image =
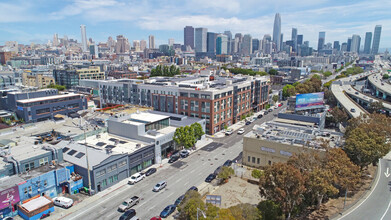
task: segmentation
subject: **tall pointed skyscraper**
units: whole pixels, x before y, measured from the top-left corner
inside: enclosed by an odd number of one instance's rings
[[[380,39],[382,26],[380,25],[376,25],[375,27],[373,39],[372,48],[372,54],[377,54],[379,49]]]
[[[80,25],[81,33],[82,48],[83,52],[87,52],[87,41],[86,30],[86,26],[84,25]]]
[[[276,45],[276,50],[279,51],[281,50],[281,18],[279,13],[276,13],[274,22],[273,35],[273,41]]]

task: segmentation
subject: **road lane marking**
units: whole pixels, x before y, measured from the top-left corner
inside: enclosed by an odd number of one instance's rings
[[[384,220],[383,219],[387,213],[389,209],[391,204],[391,199],[390,201],[387,208],[385,212],[381,218],[380,220]]]
[[[380,179],[381,174],[382,176],[381,167],[381,161],[379,158],[379,170],[377,175],[377,179],[375,185],[373,189],[367,197],[357,206],[343,216],[342,216],[338,219],[336,220],[338,220],[342,219],[347,216],[361,206],[371,195],[375,190],[377,186]]]

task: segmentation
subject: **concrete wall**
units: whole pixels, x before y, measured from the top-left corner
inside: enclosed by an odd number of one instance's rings
[[[266,166],[275,163],[280,162],[284,163],[287,162],[291,155],[305,151],[316,151],[322,154],[325,152],[309,148],[296,145],[293,145],[282,143],[265,140],[251,137],[243,137],[243,156],[242,163],[245,165],[258,168]],[[253,157],[256,160],[253,163]],[[250,156],[250,161],[248,160]],[[259,158],[259,163],[257,162]]]

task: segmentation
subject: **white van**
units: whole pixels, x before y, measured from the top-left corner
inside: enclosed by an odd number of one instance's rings
[[[145,175],[140,173],[136,173],[132,175],[128,182],[128,184],[134,184],[142,180],[145,176]]]
[[[53,198],[53,201],[54,205],[59,206],[64,208],[68,208],[72,206],[73,204],[73,200],[69,198],[63,197],[57,197]]]

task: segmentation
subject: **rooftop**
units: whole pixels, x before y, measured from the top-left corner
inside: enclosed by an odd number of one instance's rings
[[[289,145],[302,146],[310,146],[315,148],[319,148],[323,140],[330,140],[330,147],[337,147],[341,145],[342,137],[344,134],[328,130],[320,130],[319,128],[315,128],[311,126],[304,126],[294,125],[282,123],[275,121],[266,122],[258,126],[254,126],[253,131],[244,136],[251,138],[256,138],[273,142],[277,142]]]
[[[165,115],[159,114],[154,114],[146,112],[138,112],[140,113],[135,113],[131,114],[130,119],[130,120],[135,121],[141,122],[150,123],[163,120],[168,118],[170,117]]]
[[[80,94],[70,93],[68,94],[54,95],[45,97],[35,98],[29,99],[17,100],[17,102],[24,103],[36,102],[41,101],[51,100],[60,98],[64,98],[77,96],[81,96]]]
[[[18,184],[24,181],[24,179],[23,179],[17,175],[11,175],[13,176],[8,176],[0,178],[0,191],[2,191],[8,189],[13,186]]]

